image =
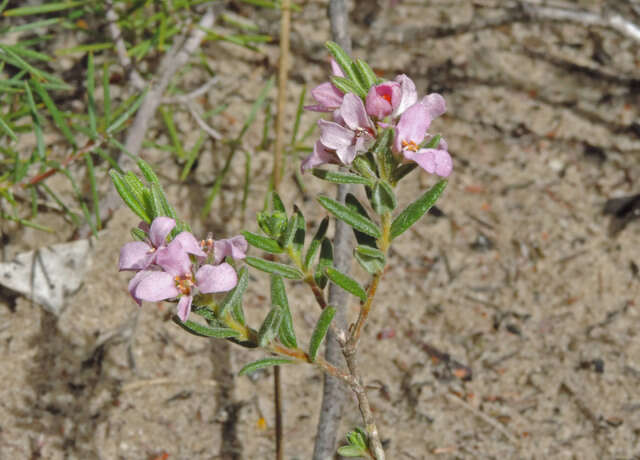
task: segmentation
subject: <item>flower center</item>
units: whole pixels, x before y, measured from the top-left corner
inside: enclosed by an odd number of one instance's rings
[[[383,94],[385,95],[382,95],[383,100],[384,99],[390,104],[392,103],[391,99],[391,95],[387,94]]]
[[[179,276],[176,276],[174,279],[176,283],[176,286],[180,293],[184,295],[190,295],[192,287],[195,286],[191,272],[187,274]]]
[[[413,141],[407,141],[403,140],[402,143],[403,150],[404,149],[409,150],[415,152],[419,151],[418,150],[418,145]]]

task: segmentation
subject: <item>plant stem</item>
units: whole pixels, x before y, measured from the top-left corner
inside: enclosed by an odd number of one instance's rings
[[[276,460],[284,460],[283,426],[283,419],[281,378],[281,366],[274,366],[274,391],[275,413],[276,458]]]
[[[282,153],[284,146],[284,123],[286,96],[286,87],[288,70],[289,52],[290,18],[291,20],[290,0],[283,0],[281,4],[280,45],[280,51],[278,81],[278,94],[276,124],[276,133],[274,157],[273,172],[273,184],[276,191],[281,180],[282,166]]]

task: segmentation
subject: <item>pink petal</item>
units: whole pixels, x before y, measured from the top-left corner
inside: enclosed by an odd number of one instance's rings
[[[334,163],[339,163],[338,159],[334,151],[328,149],[318,140],[314,146],[313,152],[302,162],[301,166],[301,170],[303,173],[307,170],[323,164]]]
[[[352,130],[365,129],[373,131],[374,126],[367,113],[361,98],[352,93],[348,93],[344,97],[342,104],[340,107],[340,114],[348,127]]]
[[[402,115],[397,125],[397,131],[394,140],[394,149],[397,153],[403,150],[402,141],[413,142],[418,146],[423,140],[427,130],[431,122],[428,109],[420,103],[416,103],[406,110]]]
[[[182,296],[179,301],[177,307],[178,316],[182,322],[186,321],[189,315],[191,308],[193,297],[191,296]]]
[[[340,107],[344,96],[342,92],[337,89],[331,82],[326,82],[321,84],[312,90],[311,91],[313,98],[318,102],[318,106],[310,106],[317,109],[313,111],[320,111],[327,112],[332,111]],[[313,110],[310,107],[309,110]]]
[[[149,238],[154,247],[157,248],[166,245],[166,240],[167,236],[175,226],[176,224],[175,220],[169,217],[162,216],[155,218],[151,224],[149,235]]]
[[[214,263],[218,264],[223,261],[225,257],[229,256],[237,260],[244,259],[246,256],[246,252],[248,249],[248,243],[242,234],[228,239],[216,240],[214,243]]]
[[[415,84],[409,77],[402,73],[395,78],[395,82],[399,83],[402,91],[401,93],[400,100],[394,108],[393,117],[399,116],[410,107],[417,102],[417,92]]]
[[[129,281],[128,285],[128,289],[130,294],[134,300],[140,306],[142,302],[140,298],[135,295],[135,290],[142,280],[154,272],[152,271],[140,271]]]
[[[174,238],[173,241],[177,241],[181,245],[185,252],[195,255],[199,257],[206,257],[206,253],[202,250],[200,244],[193,234],[187,231],[183,231]]]
[[[131,242],[126,244],[121,248],[119,262],[119,271],[130,270],[143,270],[149,266],[153,260],[155,254],[154,248],[143,242]]]
[[[333,76],[344,77],[345,77],[344,73],[339,65],[335,59],[331,58],[330,63],[332,71]]]
[[[173,276],[167,272],[159,271],[147,271],[148,274],[141,279],[140,280],[134,290],[134,298],[136,298],[147,301],[158,301],[176,297],[180,294],[176,286],[176,283]]]
[[[452,171],[452,160],[449,154],[446,150],[432,149],[422,149],[417,152],[408,151],[404,151],[403,154],[407,159],[414,161],[423,169],[428,172],[442,177],[446,177],[450,175]]]
[[[192,263],[187,252],[183,248],[179,241],[174,240],[167,246],[158,250],[156,257],[156,263],[173,276],[179,276],[187,274],[191,271]]]
[[[211,293],[228,291],[234,288],[237,283],[237,274],[233,267],[227,263],[223,263],[219,265],[203,265],[196,274],[196,281],[199,291],[205,293]]]
[[[366,111],[369,115],[379,119],[383,119],[391,114],[395,103],[396,105],[399,104],[401,93],[401,89],[399,84],[394,82],[385,82],[371,87],[367,95],[365,103]]]
[[[440,94],[436,93],[431,93],[423,98],[420,103],[428,109],[429,115],[432,120],[440,116],[446,112],[446,101]]]
[[[321,132],[320,140],[325,147],[335,150],[346,148],[352,144],[355,133],[351,130],[334,122],[321,119],[318,122]]]

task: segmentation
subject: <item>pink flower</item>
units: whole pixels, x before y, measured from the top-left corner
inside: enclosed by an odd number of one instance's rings
[[[237,274],[231,265],[224,263],[217,265],[204,265],[198,268],[194,275],[194,267],[189,256],[180,243],[173,240],[156,259],[156,263],[163,270],[143,270],[136,274],[129,284],[129,291],[136,302],[140,305],[142,300],[147,301],[159,301],[179,297],[178,308],[178,317],[185,322],[190,312],[194,295],[198,293],[212,293],[229,291],[237,285]]]
[[[316,101],[317,105],[303,107],[307,110],[321,112],[331,112],[337,109],[342,103],[344,93],[339,90],[330,82],[325,82],[311,90],[311,94]],[[344,77],[344,74],[335,60],[331,59],[332,72],[334,76]]]
[[[304,174],[305,170],[311,169],[324,164],[340,164],[340,161],[334,150],[330,150],[325,147],[319,139],[315,144],[313,151],[301,164],[301,170]]]
[[[174,219],[162,216],[154,219],[148,232],[149,236],[147,242],[136,241],[125,244],[122,248],[120,253],[119,266],[119,271],[130,270],[141,270],[145,269],[154,262],[157,255],[157,250],[165,247],[167,237],[176,224]]]
[[[327,149],[334,150],[341,163],[349,165],[358,153],[367,151],[374,141],[375,129],[373,123],[367,114],[362,100],[354,94],[350,93],[345,95],[343,102],[335,116],[339,123],[322,120],[318,121],[321,131],[321,142]]]
[[[399,116],[410,107],[417,102],[417,90],[415,84],[409,77],[404,74],[400,74],[393,80],[400,85],[401,91],[400,101],[394,107],[392,117],[395,118]]]
[[[396,134],[394,140],[393,149],[395,153],[402,153],[406,159],[415,162],[426,171],[444,177],[448,176],[452,170],[452,161],[447,149],[446,142],[441,141],[437,147],[428,149],[420,148],[420,144],[424,141],[428,129],[433,118],[443,113],[446,108],[442,96],[435,94],[431,94],[418,103],[411,106],[403,113],[396,127]]]
[[[240,235],[228,239],[216,240],[214,243],[214,263],[218,264],[224,260],[228,256],[237,260],[246,258],[246,253],[248,249],[248,243],[244,236]]]
[[[402,89],[399,83],[393,82],[385,82],[381,84],[372,86],[367,95],[365,104],[367,113],[371,116],[381,120],[388,116],[392,113],[394,108],[400,104],[402,95]]]

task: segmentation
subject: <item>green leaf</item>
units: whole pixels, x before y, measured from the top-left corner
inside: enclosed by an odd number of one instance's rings
[[[444,190],[447,184],[447,180],[441,180],[416,200],[405,208],[394,220],[391,226],[391,239],[395,238],[404,232],[415,223],[432,207]]]
[[[135,113],[142,103],[145,97],[147,92],[147,87],[136,99],[131,106],[126,109],[112,124],[107,127],[106,132],[107,134],[111,134],[119,128]]]
[[[95,70],[93,52],[90,52],[88,56],[87,79],[88,110],[91,138],[95,140],[98,136],[96,118],[95,89]]]
[[[299,270],[291,266],[248,256],[245,260],[246,263],[256,269],[269,273],[280,275],[288,279],[301,280],[304,276]]]
[[[247,231],[243,231],[242,233],[245,238],[250,245],[267,252],[275,254],[282,253],[283,249],[278,243],[278,242],[270,238]]]
[[[391,179],[392,184],[397,184],[400,180],[406,176],[418,167],[418,163],[412,162],[411,163],[403,164],[396,168],[392,174]]]
[[[76,147],[76,142],[61,112],[57,108],[50,96],[37,79],[31,78],[30,83],[38,94],[52,117],[55,123],[68,141],[73,147]]]
[[[22,16],[40,14],[55,12],[73,8],[83,4],[84,2],[77,2],[54,2],[50,3],[46,2],[42,4],[38,5],[21,7],[8,10],[3,13],[3,16],[11,17],[12,16]]]
[[[316,267],[316,270],[314,274],[314,279],[316,283],[320,288],[324,289],[328,281],[325,271],[327,267],[331,267],[333,264],[333,248],[330,240],[326,238],[322,239],[319,261]]]
[[[147,188],[144,185],[136,175],[132,171],[127,171],[122,177],[127,184],[130,190],[131,190],[138,202],[143,203],[144,201],[143,191]]]
[[[380,215],[392,212],[397,206],[397,199],[390,185],[386,182],[380,181],[374,185],[371,195],[371,204],[376,213]]]
[[[335,314],[336,310],[333,306],[327,306],[322,312],[312,334],[309,347],[309,358],[313,363],[316,359],[319,348],[329,328],[331,322]]]
[[[441,134],[437,134],[430,139],[425,141],[420,145],[420,149],[425,148],[423,149],[436,148],[440,142],[441,138]]]
[[[257,213],[257,222],[262,231],[267,235],[275,239],[280,239],[282,233],[286,230],[288,222],[286,214],[280,211],[275,211],[271,212],[267,211]]]
[[[321,205],[336,217],[343,221],[355,229],[361,232],[376,238],[381,238],[381,231],[376,224],[369,219],[356,212],[344,205],[328,197],[321,196],[317,198]]]
[[[360,86],[359,79],[354,67],[353,60],[348,55],[336,42],[328,41],[325,45],[330,53],[348,78],[358,89],[355,93],[361,95],[362,97],[366,96],[366,90]]]
[[[279,330],[279,337],[281,342],[288,348],[296,348],[297,344],[292,317],[286,293],[285,285],[281,276],[271,274],[271,303],[280,307],[282,312],[282,321]]]
[[[133,192],[123,178],[113,168],[109,173],[118,193],[128,207],[146,223],[151,223],[151,219],[141,204],[136,198]]]
[[[348,445],[346,446],[342,446],[337,449],[338,454],[344,457],[362,457],[366,455],[366,451],[356,446]]]
[[[150,189],[155,206],[157,206],[160,214],[166,216],[176,219],[176,214],[174,209],[170,206],[162,189],[160,185],[152,182]]]
[[[286,214],[286,209],[278,193],[272,190],[271,194],[271,198],[272,208],[274,211],[278,211]]]
[[[314,176],[332,183],[351,184],[359,184],[370,185],[373,183],[369,179],[353,173],[338,172],[315,168],[311,170],[311,171]]]
[[[306,234],[306,222],[304,217],[302,213],[298,207],[294,205],[294,216],[296,217],[295,226],[295,230],[292,245],[294,251],[299,256],[304,245],[305,238]]]
[[[282,247],[287,248],[292,247],[294,239],[298,226],[298,213],[294,213],[289,219],[286,229],[279,241]]]
[[[335,76],[331,76],[330,79],[332,83],[337,89],[346,94],[353,93],[361,97],[365,97],[366,93],[364,89],[351,80],[343,77]]]
[[[278,334],[283,317],[281,306],[274,306],[267,315],[258,333],[258,347],[266,347]]]
[[[13,141],[17,141],[18,140],[15,133],[2,117],[1,115],[0,117],[0,128],[1,128],[10,136]]]
[[[359,214],[365,218],[369,218],[367,213],[364,207],[357,199],[352,193],[348,193],[345,199],[346,206],[354,212]],[[369,235],[359,231],[354,228],[354,233],[358,244],[365,245],[373,247],[377,247],[377,239]]]
[[[235,288],[227,294],[225,298],[220,305],[218,315],[220,318],[224,318],[228,309],[242,304],[242,297],[248,286],[249,277],[247,268],[243,267],[239,272],[238,281]],[[240,319],[236,317],[236,319]]]
[[[365,431],[360,427],[356,427],[353,431],[349,432],[346,437],[349,443],[354,446],[359,447],[364,450],[367,448],[367,435]]]
[[[306,271],[308,269],[313,259],[317,253],[320,248],[323,239],[327,231],[329,222],[329,218],[325,217],[321,222],[310,244],[308,249],[304,260],[303,267]]]
[[[229,328],[220,328],[222,327],[212,328],[189,320],[182,322],[176,315],[171,319],[178,325],[191,334],[204,337],[221,338],[237,338],[241,335],[239,332]]]
[[[372,86],[376,84],[377,78],[374,72],[368,64],[364,61],[358,58],[355,63],[356,68],[361,78],[365,84],[366,89],[368,89]]]
[[[359,172],[361,176],[365,177],[372,180],[376,180],[378,178],[376,166],[372,156],[367,154],[368,155],[357,155],[352,164],[354,169]]]
[[[387,128],[382,132],[372,150],[373,155],[377,160],[378,167],[380,171],[380,176],[385,180],[389,178],[394,167],[397,162],[394,158],[391,151],[390,144],[394,134],[394,128]]]
[[[143,174],[145,178],[149,183],[154,184],[160,184],[159,179],[149,164],[145,161],[141,159],[137,159],[137,165]]]
[[[329,267],[325,270],[328,276],[331,281],[342,288],[346,291],[359,298],[362,302],[366,301],[367,297],[366,291],[362,288],[358,282],[352,278],[336,269],[333,267]]]
[[[257,371],[257,370],[268,367],[286,364],[292,364],[296,362],[292,360],[287,358],[271,357],[270,358],[266,358],[255,361],[246,365],[239,371],[238,375],[240,376]]]

